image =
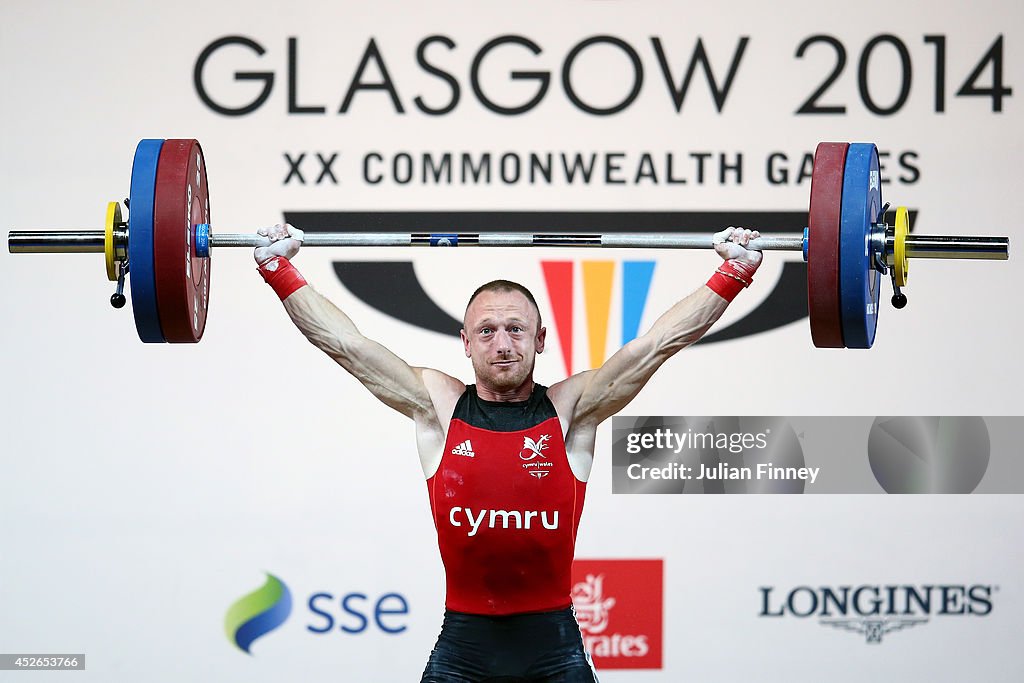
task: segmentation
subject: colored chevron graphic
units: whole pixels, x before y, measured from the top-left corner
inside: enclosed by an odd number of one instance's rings
[[[614,289],[617,261],[587,261],[581,263],[582,287],[586,322],[589,365],[591,369],[599,367],[607,356],[612,296]],[[573,374],[575,278],[576,263],[572,261],[545,261],[541,265],[553,316],[553,324],[560,341],[563,361],[567,376]],[[620,345],[626,344],[637,336],[649,293],[655,265],[655,261],[623,261],[621,271],[621,326]]]

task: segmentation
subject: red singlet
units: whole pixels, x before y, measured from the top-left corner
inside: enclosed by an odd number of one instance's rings
[[[529,399],[521,402],[492,402],[479,399],[472,384],[459,399],[451,421],[440,467],[427,482],[441,556],[446,569],[446,609],[473,614],[500,615],[561,609],[571,605],[571,566],[586,487],[570,470],[560,424],[545,387],[536,385]]]

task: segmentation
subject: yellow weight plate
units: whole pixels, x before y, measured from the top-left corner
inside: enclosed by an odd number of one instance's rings
[[[114,231],[115,223],[121,223],[121,217],[120,207],[118,202],[109,202],[107,208],[104,232],[104,251],[107,276],[110,281],[118,281],[118,268],[114,242]]]
[[[901,287],[906,286],[909,269],[909,262],[906,253],[905,243],[909,232],[909,215],[906,207],[901,206],[896,209],[895,226],[894,255],[893,263],[896,285]]]

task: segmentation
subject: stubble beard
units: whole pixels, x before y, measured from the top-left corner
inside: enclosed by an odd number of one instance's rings
[[[485,384],[493,390],[501,392],[514,390],[523,385],[530,377],[533,369],[532,364],[528,365],[525,359],[520,357],[514,372],[500,371],[486,360],[478,361],[474,360],[473,364],[478,384]]]

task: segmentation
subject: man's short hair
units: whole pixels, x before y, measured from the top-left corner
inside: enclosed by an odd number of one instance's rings
[[[466,307],[467,312],[472,303],[481,293],[488,292],[506,293],[515,291],[523,294],[534,308],[537,313],[538,321],[538,331],[541,325],[541,317],[538,305],[534,296],[530,290],[524,286],[516,282],[502,279],[497,279],[484,284],[477,288],[472,295],[469,300]]]

